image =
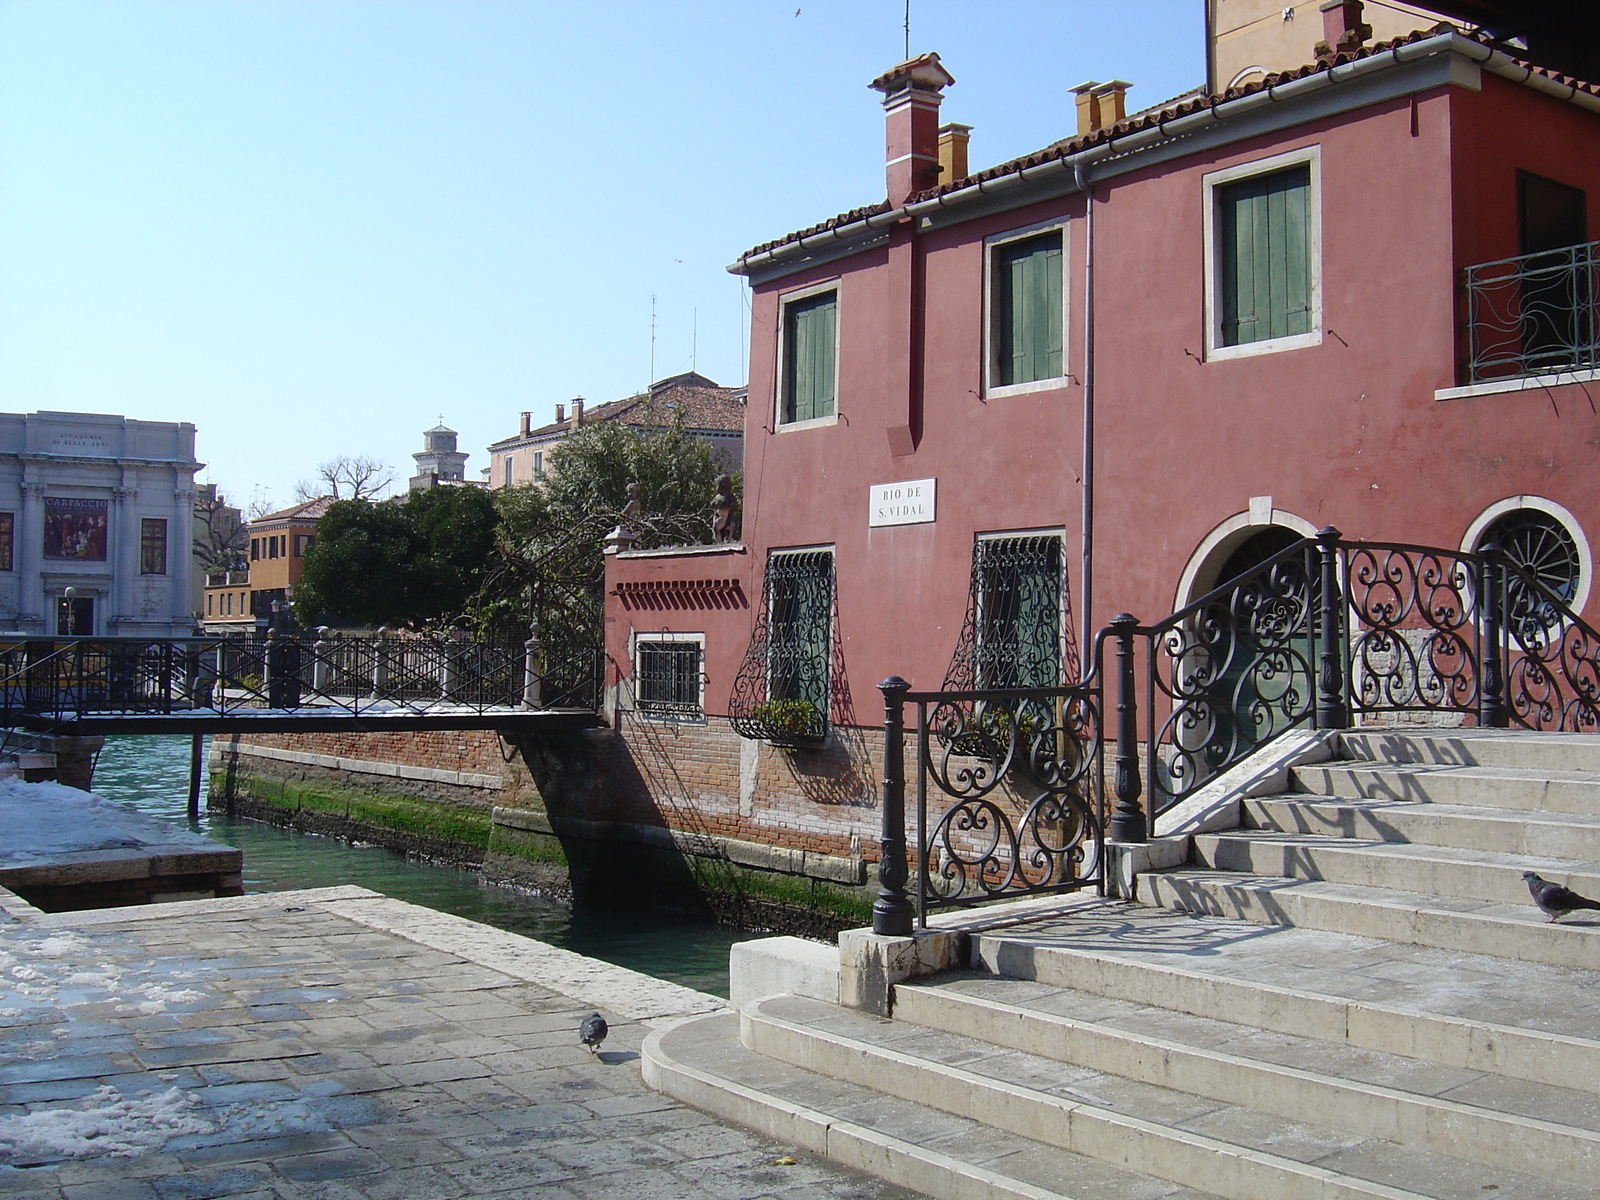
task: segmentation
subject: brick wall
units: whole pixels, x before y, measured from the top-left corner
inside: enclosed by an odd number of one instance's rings
[[[500,737],[494,731],[474,731],[292,734],[252,734],[239,740],[241,745],[253,744],[352,759],[387,762],[432,769],[500,774],[504,767]]]

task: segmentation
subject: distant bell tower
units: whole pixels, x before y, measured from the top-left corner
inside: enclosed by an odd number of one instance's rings
[[[442,423],[424,432],[424,449],[413,454],[417,472],[409,481],[410,491],[426,490],[438,483],[464,483],[464,469],[469,453],[457,451],[457,431],[444,426]]]

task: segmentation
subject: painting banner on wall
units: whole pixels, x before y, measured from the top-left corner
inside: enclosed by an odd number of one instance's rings
[[[106,537],[109,501],[102,499],[45,497],[44,558],[96,561],[106,561]]]

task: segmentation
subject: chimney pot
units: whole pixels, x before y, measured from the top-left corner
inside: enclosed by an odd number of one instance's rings
[[[532,414],[528,411],[525,411],[520,414],[520,436],[526,437],[530,434]]]
[[[1360,49],[1366,39],[1372,37],[1372,28],[1362,21],[1364,0],[1324,0],[1320,7],[1323,19],[1324,40],[1330,53],[1351,52]]]
[[[564,403],[557,403],[555,406],[555,424],[561,424],[566,422],[566,407]]]
[[[1077,134],[1081,137],[1115,125],[1125,117],[1126,91],[1131,85],[1125,81],[1117,80],[1102,82],[1090,80],[1069,90],[1076,94]]]
[[[938,133],[939,184],[943,184],[966,177],[969,173],[968,162],[968,148],[971,126],[951,123],[940,127]]]
[[[896,65],[869,85],[882,93],[886,117],[886,187],[889,204],[898,207],[912,194],[938,185],[940,175],[940,136],[938,118],[942,89],[956,81],[941,65],[936,53],[928,53]]]

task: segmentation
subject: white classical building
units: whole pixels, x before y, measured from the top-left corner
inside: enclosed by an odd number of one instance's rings
[[[28,414],[0,413],[0,629],[53,634],[172,636],[193,631],[199,584],[193,547],[195,488],[195,426],[190,423],[142,421],[111,415],[39,412]]]

